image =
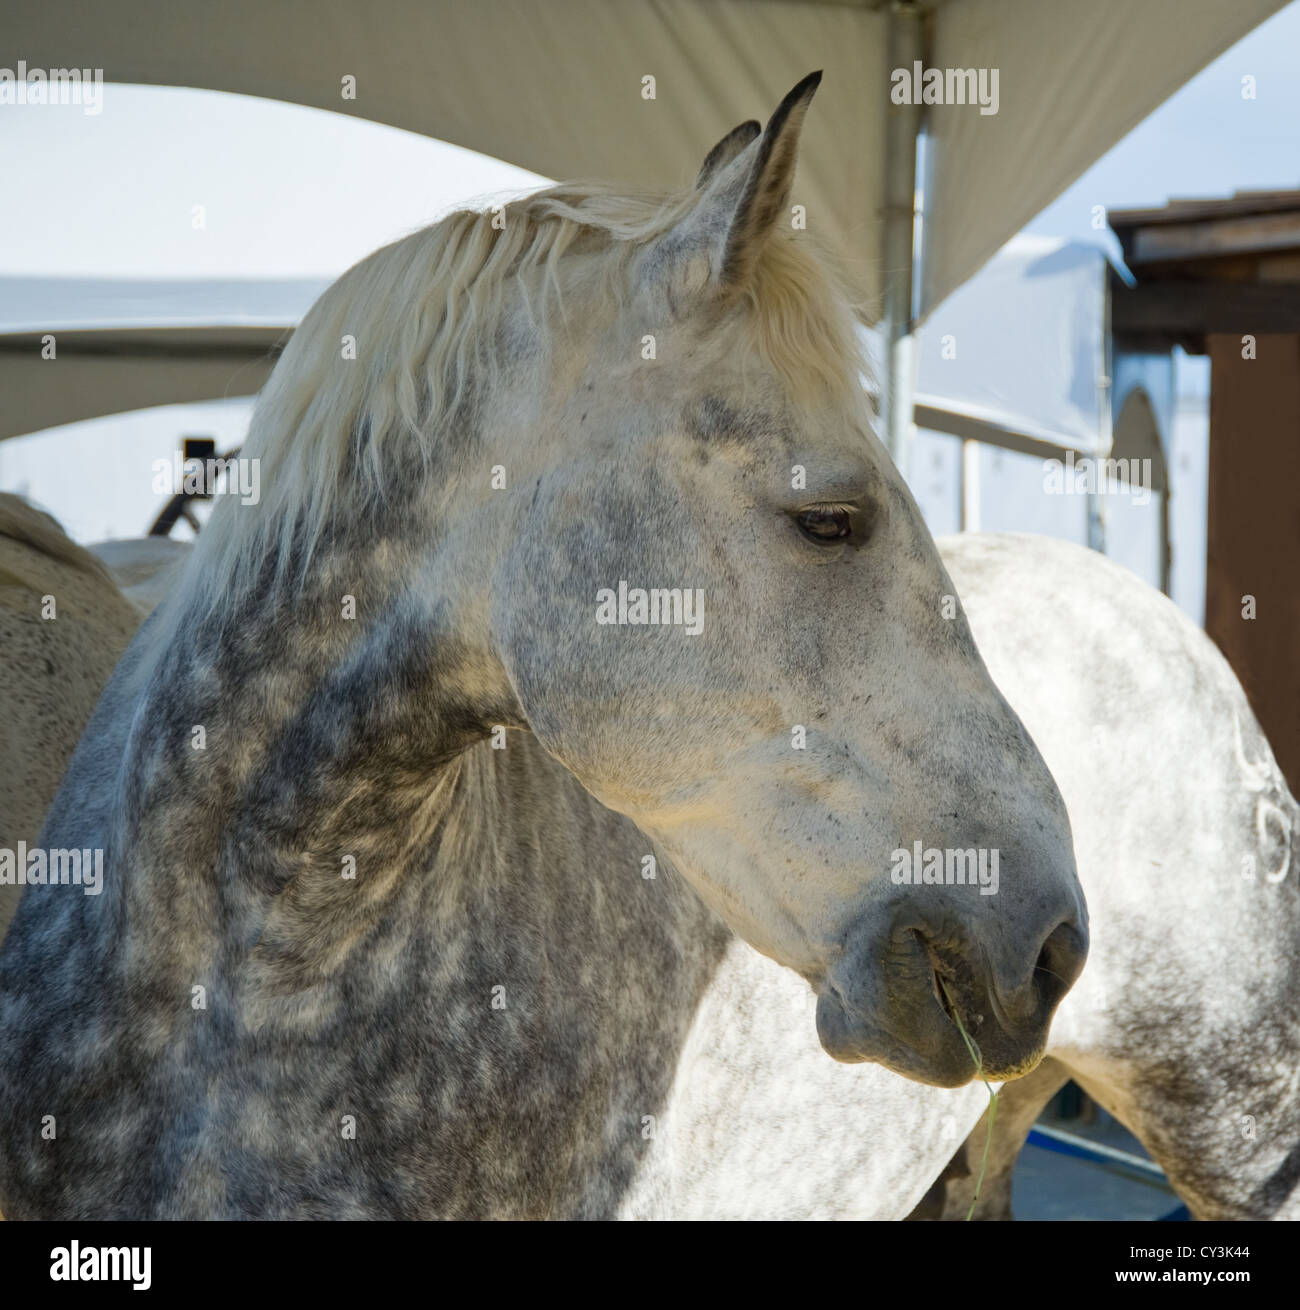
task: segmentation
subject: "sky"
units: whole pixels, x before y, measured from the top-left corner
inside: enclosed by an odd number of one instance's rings
[[[78,106],[0,106],[0,165],[10,179],[22,179],[0,211],[0,277],[17,274],[95,277],[332,277],[374,248],[458,206],[526,189],[545,180],[512,165],[393,128],[293,105],[188,89],[106,85],[103,113],[87,117]],[[1111,233],[1093,227],[1094,208],[1158,207],[1174,197],[1227,195],[1237,190],[1300,187],[1300,0],[1295,1],[1223,54],[1134,129],[1026,227],[1028,233],[1098,243],[1119,258]],[[182,433],[212,433],[223,447],[238,440],[249,411],[245,401],[173,407],[69,426],[52,434],[0,442],[0,487],[27,491],[58,514],[74,537],[85,540],[143,531],[158,506],[137,466],[143,451],[172,448]],[[1204,369],[1198,360],[1185,373],[1184,391],[1204,387]],[[1242,78],[1254,79],[1255,99],[1242,98]]]
[[[40,201],[0,208],[0,273],[122,277],[248,277],[335,276],[370,251],[466,202],[541,184],[545,179],[501,161],[405,131],[316,109],[228,94],[179,88],[105,85],[103,114],[87,117],[78,106],[0,106],[0,160],[21,165],[24,194]]]
[[[1119,246],[1108,230],[1098,232],[1091,226],[1094,205],[1115,209],[1156,207],[1174,198],[1223,196],[1236,191],[1300,188],[1300,3],[1294,2],[1243,38],[1160,106],[1027,225],[1025,231],[1102,243],[1118,260]],[[1242,78],[1254,78],[1255,99],[1243,99]]]

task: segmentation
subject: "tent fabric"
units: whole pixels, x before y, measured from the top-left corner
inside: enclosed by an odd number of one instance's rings
[[[168,404],[190,403],[253,394],[265,384],[280,347],[330,279],[230,280],[29,278],[0,278],[0,410],[0,440],[83,420]],[[58,367],[43,356],[48,336],[53,335]]]
[[[159,406],[246,396],[258,392],[270,376],[280,329],[247,328],[223,329],[57,333],[58,367],[43,358],[41,336],[22,334],[4,340],[0,353],[0,441],[76,422]]]
[[[1082,452],[1097,453],[1109,430],[1106,350],[1108,259],[1100,247],[1047,237],[1018,236],[940,306],[922,328],[918,336],[916,402],[978,417],[1017,431],[1041,430],[1045,436]]]
[[[293,328],[329,284],[330,278],[262,279],[154,279],[43,277],[0,277],[0,340],[6,334],[96,330],[253,327]]]
[[[152,405],[251,394],[265,382],[271,346],[285,340],[330,279],[173,280],[0,278],[0,344],[54,330],[58,342],[59,369],[51,370],[36,347],[17,354],[0,348],[0,382],[8,378],[0,439],[59,423]],[[945,302],[919,331],[917,349],[917,404],[990,422],[1086,452],[1097,452],[1104,435],[1108,259],[1099,246],[1021,234]],[[883,367],[881,332],[867,332],[868,353],[878,377]]]
[[[1069,5],[1031,0],[952,0],[938,9],[931,63],[939,67],[998,67],[1000,110],[993,116],[954,106],[934,107],[928,120],[926,251],[922,266],[922,304],[928,312],[1041,209],[1079,177],[1101,155],[1212,59],[1285,4],[1272,0],[1091,0]]]
[[[5,20],[6,49],[34,68],[102,68],[105,81],[187,85],[278,99],[353,114],[456,143],[555,178],[592,177],[665,187],[686,185],[712,143],[742,119],[765,116],[805,73],[821,67],[826,75],[803,139],[795,203],[805,205],[808,227],[857,256],[873,300],[880,294],[879,232],[885,138],[892,81],[886,63],[888,8],[879,0],[525,0],[312,0],[125,0],[55,0],[15,7]],[[999,112],[985,116],[977,106],[936,105],[927,110],[933,170],[927,188],[921,311],[928,312],[1132,126],[1219,52],[1281,7],[1287,0],[1061,0],[922,0],[933,42],[926,66],[999,70]],[[355,78],[356,99],[343,98],[344,78]],[[646,77],[654,78],[654,99],[645,98]]]

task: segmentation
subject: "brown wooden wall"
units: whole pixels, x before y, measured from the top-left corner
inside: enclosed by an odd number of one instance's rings
[[[1300,334],[1258,335],[1253,360],[1243,359],[1241,335],[1212,334],[1207,337],[1211,362],[1210,438],[1205,627],[1237,672],[1294,794],[1300,795]],[[1255,596],[1256,618],[1242,618],[1242,596]]]

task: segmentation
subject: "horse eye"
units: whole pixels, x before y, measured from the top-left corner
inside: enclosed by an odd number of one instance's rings
[[[853,531],[850,510],[839,508],[813,508],[799,513],[796,517],[796,521],[802,533],[811,540],[820,544],[831,543],[848,539]]]

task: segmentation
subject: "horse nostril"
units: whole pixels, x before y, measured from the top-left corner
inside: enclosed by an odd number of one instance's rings
[[[1035,989],[1043,1005],[1050,1010],[1056,1006],[1069,990],[1078,977],[1086,960],[1087,944],[1083,933],[1071,923],[1062,922],[1048,935],[1040,951],[1034,973]]]

